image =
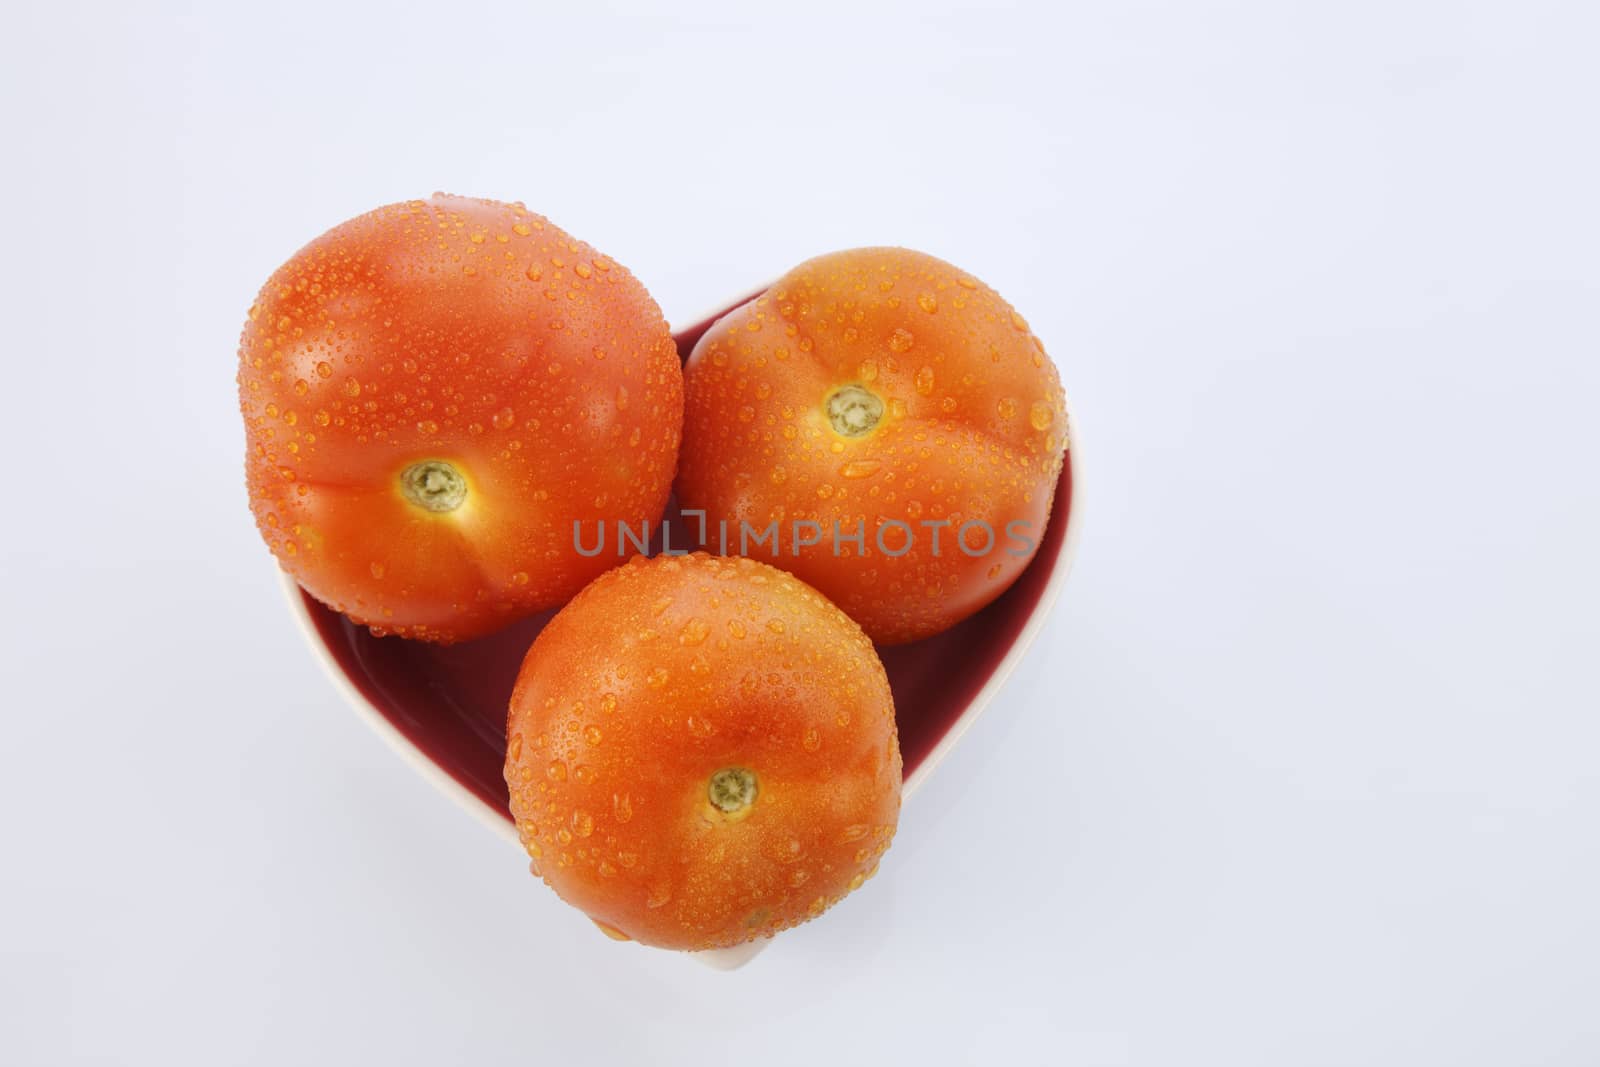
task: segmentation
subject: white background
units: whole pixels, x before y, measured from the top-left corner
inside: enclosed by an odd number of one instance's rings
[[[285,4],[10,8],[0,43],[5,115],[0,668],[0,1059],[8,1063],[1033,1063],[1173,1065],[1589,1065],[1600,1061],[1600,739],[1597,407],[1600,403],[1600,164],[1596,140],[1600,19],[1589,2],[1068,2],[1029,9],[921,3],[887,14],[862,3],[624,11],[575,0],[561,5]],[[604,938],[528,876],[520,856],[423,785],[339,703],[295,633],[245,506],[233,355],[245,309],[268,272],[314,234],[363,209],[440,189],[524,201],[633,268],[677,323],[816,252],[897,242],[945,256],[993,284],[1023,310],[1056,357],[1083,425],[1087,530],[1077,571],[1034,653],[985,719],[913,803],[876,881],[733,976]]]

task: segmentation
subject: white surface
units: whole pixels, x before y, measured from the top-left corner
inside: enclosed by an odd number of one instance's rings
[[[1600,496],[1593,442],[1600,373],[1600,229],[1595,8],[1581,3],[1262,3],[1076,3],[987,13],[924,4],[881,18],[862,5],[631,16],[573,3],[551,11],[273,5],[181,14],[51,4],[10,11],[0,46],[6,137],[3,587],[0,806],[0,1059],[8,1063],[425,1063],[986,1062],[1160,1065],[1589,1065],[1600,1059],[1600,687],[1595,670]],[[635,269],[674,318],[813,253],[866,242],[905,242],[957,261],[1009,295],[1053,349],[1091,442],[1092,523],[1067,596],[1003,698],[919,796],[875,882],[732,977],[604,939],[529,878],[516,855],[433,792],[347,712],[300,645],[244,507],[232,355],[244,310],[265,275],[309,236],[359,210],[436,189],[521,198]]]

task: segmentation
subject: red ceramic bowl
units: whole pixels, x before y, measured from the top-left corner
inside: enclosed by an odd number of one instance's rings
[[[508,792],[502,776],[507,708],[514,681],[531,642],[555,611],[542,613],[489,636],[452,646],[438,646],[392,637],[379,638],[311,598],[285,576],[292,611],[336,687],[357,713],[435,787],[459,802],[519,849],[508,807]],[[919,642],[880,649],[893,692],[904,766],[904,797],[910,798],[995,696],[1036,635],[1068,575],[1083,521],[1078,485],[1082,453],[1069,404],[1067,414],[1068,450],[1049,523],[1034,560],[1010,589],[990,605],[952,629]],[[700,336],[724,313],[752,298],[748,297],[674,334],[681,356],[686,359]],[[737,948],[696,954],[715,967],[736,967],[758,952],[764,941]],[[674,546],[691,543],[681,532],[672,530]]]

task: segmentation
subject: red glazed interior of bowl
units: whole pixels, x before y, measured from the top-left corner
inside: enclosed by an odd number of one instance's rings
[[[508,791],[502,777],[507,706],[518,670],[531,642],[555,611],[541,613],[493,635],[447,648],[393,637],[379,638],[301,592],[307,611],[324,645],[349,681],[414,747],[493,811],[509,821]],[[905,774],[909,779],[956,723],[997,670],[1037,609],[1057,567],[1065,565],[1063,543],[1074,499],[1070,462],[1063,466],[1050,521],[1032,563],[1005,594],[966,621],[937,636],[907,645],[880,648],[894,696]],[[684,359],[714,318],[674,334]],[[668,533],[674,547],[692,543],[685,530],[668,520]]]

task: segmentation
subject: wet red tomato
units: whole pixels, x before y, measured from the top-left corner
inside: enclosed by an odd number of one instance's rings
[[[678,950],[725,947],[785,929],[822,913],[873,875],[897,828],[902,770],[892,699],[883,665],[861,629],[820,594],[788,574],[756,561],[698,555],[635,560],[600,577],[562,610],[540,634],[523,663],[511,702],[505,772],[519,835],[546,882],[611,935]]]
[[[520,205],[444,196],[383,207],[336,227],[295,254],[262,288],[242,335],[238,381],[247,437],[247,483],[259,530],[281,563],[313,596],[375,630],[445,643],[484,634],[526,614],[559,604],[617,559],[615,553],[587,556],[575,550],[574,523],[654,522],[668,498],[681,429],[682,383],[678,357],[662,313],[641,284],[617,263]]]
[[[881,644],[915,640],[951,627],[1002,594],[1030,562],[1043,535],[1067,444],[1064,396],[1056,369],[1022,317],[993,290],[950,264],[906,249],[868,248],[817,257],[788,272],[761,296],[717,322],[697,344],[686,368],[685,438],[677,484],[681,505],[707,513],[708,541],[721,550],[754,554],[793,572],[832,599]]]

